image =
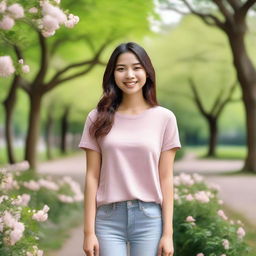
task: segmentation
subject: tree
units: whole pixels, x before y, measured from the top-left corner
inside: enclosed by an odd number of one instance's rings
[[[179,0],[180,5],[176,3],[171,3],[167,0],[160,0],[159,2],[163,4],[163,7],[177,12],[181,14],[192,14],[198,17],[207,25],[216,27],[222,31],[227,36],[233,58],[233,64],[236,70],[237,76],[242,92],[242,97],[245,109],[246,115],[247,142],[248,150],[244,166],[242,169],[243,171],[256,172],[256,162],[255,158],[256,152],[256,70],[246,47],[245,38],[247,31],[247,22],[248,12],[251,10],[256,11],[253,8],[256,0],[248,0],[244,1],[234,0],[215,0],[199,1],[199,0],[191,2],[186,0]]]

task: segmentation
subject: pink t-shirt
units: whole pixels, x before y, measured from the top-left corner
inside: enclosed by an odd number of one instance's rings
[[[113,126],[107,135],[96,140],[96,139],[89,134],[89,127],[96,117],[97,113],[96,107],[88,114],[79,146],[81,148],[88,148],[101,153],[102,161],[100,176],[100,182],[97,190],[96,201],[97,207],[101,205],[120,201],[138,199],[147,202],[155,202],[162,205],[162,194],[160,184],[158,165],[161,152],[174,148],[181,148],[177,123],[173,112],[161,106],[155,106],[143,111],[142,113],[134,115],[130,114],[115,113]]]

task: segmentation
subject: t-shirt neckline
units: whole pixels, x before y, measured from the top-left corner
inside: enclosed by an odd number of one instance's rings
[[[151,110],[159,106],[157,105],[158,106],[154,106],[144,110],[141,113],[137,114],[125,114],[117,112],[115,112],[115,115],[118,117],[128,119],[136,119],[142,117],[146,114]]]

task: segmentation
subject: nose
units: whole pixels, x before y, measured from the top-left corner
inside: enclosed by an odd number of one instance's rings
[[[134,71],[132,69],[128,69],[126,75],[127,78],[134,78]]]

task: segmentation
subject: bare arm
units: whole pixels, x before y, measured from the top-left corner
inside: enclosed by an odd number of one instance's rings
[[[172,237],[173,235],[173,222],[172,224],[173,216],[173,165],[176,153],[177,148],[173,148],[173,149],[165,151],[162,152],[160,157],[159,166],[159,172],[160,182],[163,198],[162,208],[163,220],[163,236],[167,236]]]
[[[87,149],[86,150],[86,173],[85,178],[84,199],[84,234],[88,235],[89,234],[94,234],[95,232],[95,226],[96,206],[96,194],[99,182],[100,173],[101,161],[101,155],[100,153],[93,150]]]

